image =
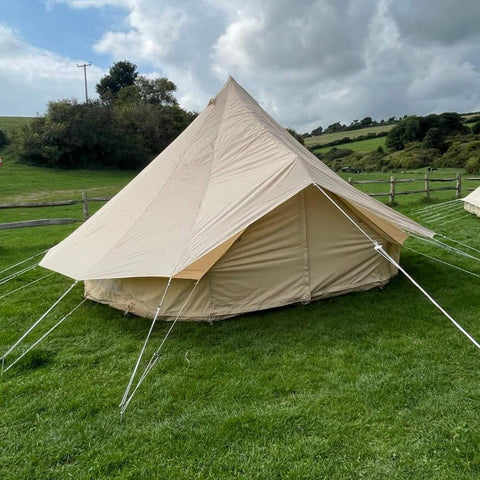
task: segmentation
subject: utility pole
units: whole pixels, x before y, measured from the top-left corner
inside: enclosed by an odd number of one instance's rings
[[[78,68],[83,68],[84,70],[85,92],[85,101],[88,102],[88,93],[87,80],[86,67],[91,66],[91,63],[87,64],[77,65]]]

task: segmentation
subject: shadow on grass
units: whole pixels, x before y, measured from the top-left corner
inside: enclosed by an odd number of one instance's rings
[[[55,358],[57,354],[53,350],[40,349],[36,349],[26,354],[12,369],[16,371],[16,373],[21,372],[27,372],[47,367],[54,363]],[[13,354],[11,357],[7,357],[5,363],[5,368],[7,368],[16,358]]]

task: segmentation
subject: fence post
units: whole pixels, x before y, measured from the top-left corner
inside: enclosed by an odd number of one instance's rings
[[[348,183],[352,185],[353,183],[353,178],[352,177],[348,177]]]
[[[84,191],[83,193],[82,191],[82,196],[83,212],[84,220],[86,220],[89,218],[88,201],[87,193]]]
[[[461,175],[459,172],[456,176],[456,198],[461,198]]]
[[[425,198],[429,199],[430,198],[429,183],[429,178],[428,173],[425,173],[424,177],[425,181]]]
[[[389,200],[392,205],[394,203],[395,195],[395,178],[396,177],[392,176],[390,178],[390,185]]]

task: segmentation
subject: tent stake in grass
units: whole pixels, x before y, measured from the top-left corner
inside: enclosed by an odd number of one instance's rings
[[[0,274],[12,269],[15,267],[27,262],[35,258],[48,252],[48,249],[45,250],[34,255],[26,259],[8,267],[7,267],[0,271]]]
[[[122,404],[120,404],[120,414],[122,418],[128,406],[140,385],[146,377],[156,363],[159,359],[159,354],[162,348],[182,313],[185,307],[189,301],[195,289],[199,282],[199,280],[197,280],[194,285],[189,294],[164,337],[162,341],[157,349],[153,354],[149,362],[145,368],[133,391],[127,399],[124,394],[125,402],[122,398]],[[138,367],[138,361],[137,364]]]
[[[75,281],[57,300],[26,332],[14,343],[14,345],[7,350],[0,359],[2,360],[2,374],[3,372],[4,360],[33,330],[52,310],[59,304],[76,285],[79,282]]]
[[[448,318],[460,332],[464,334],[471,342],[474,346],[480,349],[480,345],[473,336],[470,335],[442,306],[430,295],[413,278],[385,251],[381,245],[377,244],[374,249],[383,256],[399,269],[407,278],[415,286],[426,296],[428,300]]]
[[[42,336],[36,341],[25,351],[12,362],[7,368],[3,369],[4,365],[4,359],[2,356],[2,373],[6,372],[25,356],[25,355],[35,347],[42,341],[54,330],[62,323],[82,305],[87,299],[85,298],[75,307],[71,311],[65,315],[52,327]]]
[[[405,275],[410,282],[421,291],[434,306],[438,309],[453,323],[455,327],[469,339],[474,346],[480,349],[480,345],[473,336],[468,333],[433,297],[405,271],[384,249],[382,245],[375,241],[353,220],[351,216],[346,213],[319,185],[316,185],[323,194],[347,217],[373,244],[375,250]],[[437,240],[435,241],[439,243],[443,243]],[[454,250],[454,247],[450,248]]]
[[[129,392],[137,372],[140,363],[150,337],[164,301],[169,288],[171,283],[172,277],[170,277],[164,291],[160,302],[157,308],[149,330],[138,358],[128,383],[120,404],[120,408],[123,408],[128,398]]]
[[[28,287],[36,283],[40,282],[40,281],[49,277],[53,275],[56,272],[52,272],[48,274],[43,276],[38,279],[32,281],[27,284],[17,288],[0,296],[0,300],[10,295]]]

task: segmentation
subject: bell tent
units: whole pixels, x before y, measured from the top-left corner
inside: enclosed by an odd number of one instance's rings
[[[475,214],[476,216],[480,216],[480,186],[472,192],[461,200],[464,202],[464,209],[471,213]]]
[[[398,262],[402,244],[410,233],[432,238],[434,233],[352,187],[320,161],[266,113],[254,99],[230,77],[219,93],[183,133],[120,192],[77,230],[47,253],[39,265],[85,283],[85,297],[142,316],[186,320],[212,320],[382,286],[397,273],[397,268],[373,246],[379,246]]]

